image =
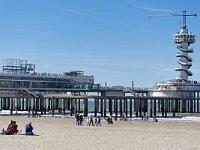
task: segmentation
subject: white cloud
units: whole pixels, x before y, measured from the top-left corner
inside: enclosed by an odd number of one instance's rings
[[[64,8],[60,8],[57,10],[61,11],[66,12],[73,14],[85,16],[91,16],[89,17],[93,16],[89,14],[88,13],[76,10]]]

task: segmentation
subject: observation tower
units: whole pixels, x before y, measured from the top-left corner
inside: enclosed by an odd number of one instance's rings
[[[193,49],[189,49],[190,44],[193,44],[195,41],[195,34],[193,33],[189,33],[186,24],[186,16],[189,16],[186,13],[186,11],[183,11],[183,24],[180,30],[180,32],[175,33],[173,37],[175,45],[176,44],[178,44],[177,48],[181,51],[180,52],[176,54],[177,59],[178,57],[177,61],[180,65],[180,66],[175,68],[175,70],[180,72],[179,80],[180,79],[187,81],[188,81],[188,76],[192,76],[192,72],[188,70],[192,65],[192,58],[188,56],[189,53],[193,53]]]
[[[188,47],[192,44],[195,43],[195,34],[188,31],[187,25],[186,22],[186,17],[191,16],[198,16],[195,14],[187,14],[187,12],[182,10],[182,14],[170,14],[170,16],[182,16],[183,18],[181,27],[179,32],[176,32],[173,36],[174,43],[177,44],[177,47],[179,51],[176,55],[179,66],[175,68],[175,72],[176,71],[180,72],[180,75],[174,79],[172,79],[165,81],[159,82],[149,91],[152,91],[152,96],[164,96],[171,97],[169,96],[178,97],[185,97],[183,98],[190,97],[195,94],[191,94],[191,92],[200,91],[200,84],[196,81],[192,81],[188,79],[188,77],[193,75],[191,71],[189,70],[192,65],[192,58],[188,54],[193,53],[193,49]]]

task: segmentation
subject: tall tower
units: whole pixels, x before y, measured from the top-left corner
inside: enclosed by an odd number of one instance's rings
[[[189,53],[193,53],[193,49],[189,49],[189,45],[195,42],[195,34],[193,33],[188,32],[187,26],[186,23],[186,17],[189,16],[196,16],[196,14],[189,15],[185,12],[187,11],[183,11],[183,14],[180,16],[183,16],[183,20],[182,25],[180,31],[180,32],[175,33],[173,37],[175,44],[178,44],[177,48],[181,51],[180,52],[176,54],[177,59],[178,57],[177,61],[180,65],[180,66],[175,68],[175,71],[180,71],[180,75],[179,75],[178,79],[180,79],[188,81],[188,76],[192,76],[192,72],[188,70],[192,65],[192,57],[191,59],[188,55]]]

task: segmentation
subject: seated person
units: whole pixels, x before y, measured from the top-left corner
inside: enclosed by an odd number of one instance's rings
[[[18,130],[17,129],[16,121],[12,121],[11,119],[11,123],[8,125],[7,130],[2,129],[4,130],[2,130],[2,134],[9,135],[17,134]]]
[[[27,125],[26,123],[25,130],[26,134],[29,135],[33,135],[32,129],[33,131],[32,123],[30,121]]]

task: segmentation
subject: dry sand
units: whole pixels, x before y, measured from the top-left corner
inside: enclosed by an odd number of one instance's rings
[[[3,135],[0,135],[0,150],[24,150],[22,149],[30,150],[65,150],[69,149],[72,150],[76,149],[87,150],[99,150],[103,149],[116,150],[180,150],[200,150],[200,123],[184,122],[160,122],[156,123],[152,122],[134,121],[114,121],[114,125],[109,125],[108,126],[106,122],[102,122],[102,127],[86,126],[86,121],[84,122],[84,126],[75,126],[75,119],[57,118],[29,118],[25,116],[0,116],[0,129],[6,128],[10,120],[16,120],[18,125],[18,129],[23,129],[25,124],[31,120],[34,127],[34,132],[40,136],[11,135],[7,136]]]

